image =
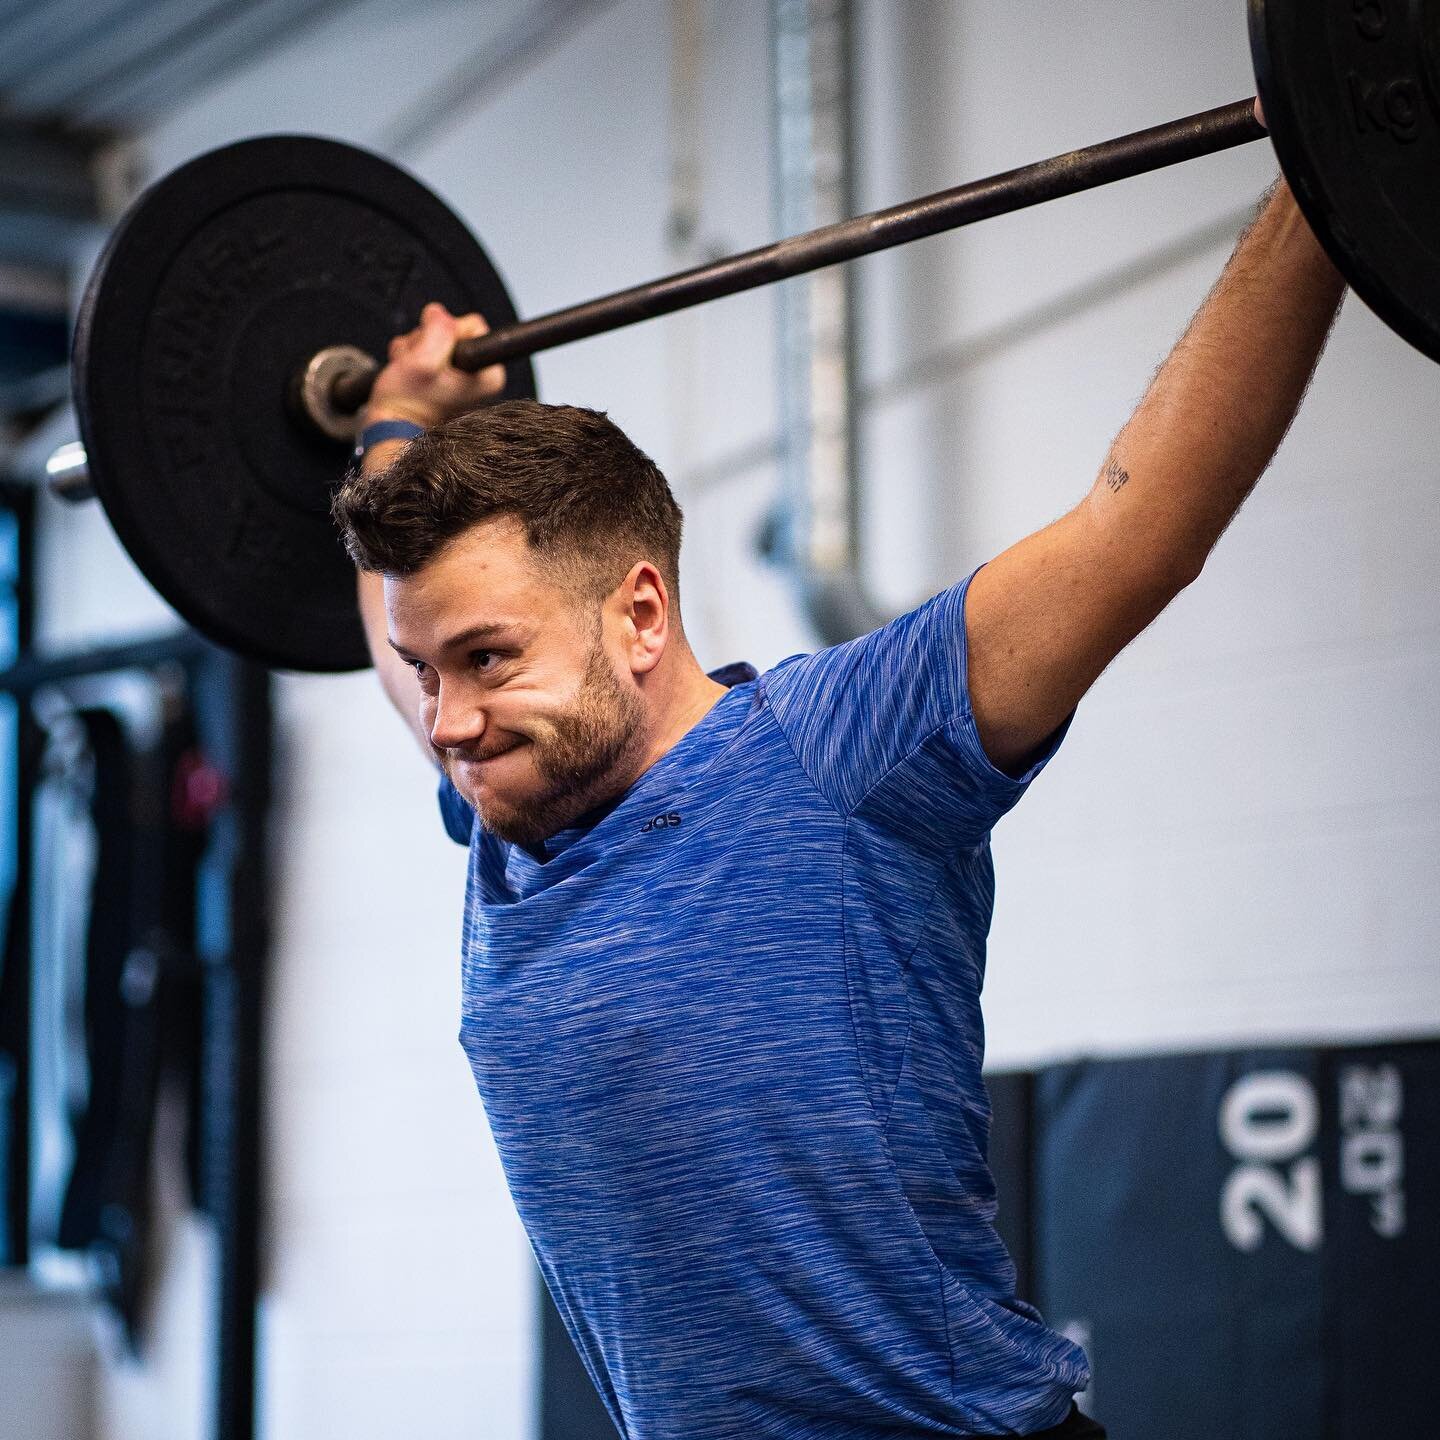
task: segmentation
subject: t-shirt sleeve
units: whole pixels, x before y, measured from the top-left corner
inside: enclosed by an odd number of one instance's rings
[[[475,818],[475,812],[468,802],[461,796],[447,775],[441,774],[438,791],[438,800],[442,819],[447,835],[457,843],[468,847],[471,841]]]
[[[1070,721],[1063,723],[1023,775],[1009,776],[992,765],[981,744],[969,702],[964,606],[971,576],[890,623],[859,639],[783,662],[766,676],[766,692],[776,719],[802,767],[831,804],[848,816],[862,811],[893,829],[922,829],[945,843],[978,843],[1015,803],[1057,750]]]

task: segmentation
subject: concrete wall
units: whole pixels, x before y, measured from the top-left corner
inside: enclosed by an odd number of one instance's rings
[[[1440,775],[1428,728],[1440,697],[1440,503],[1436,372],[1351,301],[1295,433],[1202,578],[1095,688],[1051,772],[995,837],[1000,889],[987,1000],[993,1057],[1002,1061],[1268,1037],[1407,1033],[1440,1027],[1434,964]],[[281,678],[278,939],[270,1061],[270,1229],[262,1330],[263,1434],[270,1440],[410,1434],[516,1440],[531,1433],[534,1348],[531,1265],[455,1038],[462,853],[440,834],[425,766],[365,676]],[[1274,171],[1259,145],[860,263],[868,570],[874,590],[897,610],[915,602],[1071,505],[1220,266],[1244,214]],[[698,90],[674,96],[669,6],[662,0],[617,0],[405,160],[473,222],[529,314],[770,236],[766,24],[761,0],[708,3]],[[1240,97],[1251,89],[1242,15],[1233,3],[984,6],[955,0],[866,0],[861,11],[860,188],[867,208]],[[781,578],[756,559],[754,538],[775,496],[772,295],[761,292],[541,357],[542,394],[606,408],[670,471],[687,512],[686,612],[702,660],[770,662],[814,643]],[[519,4],[364,5],[209,92],[144,138],[157,173],[208,147],[263,130],[312,130],[375,145],[412,95],[522,13]],[[193,1436],[201,1408],[204,1236],[175,1245],[151,1368],[109,1366],[99,1386],[108,1440]],[[47,632],[56,644],[149,627],[165,615],[92,512],[47,514]],[[674,152],[699,116],[699,239],[680,250],[669,238]]]

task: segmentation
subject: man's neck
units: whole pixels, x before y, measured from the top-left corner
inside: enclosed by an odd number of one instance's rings
[[[668,689],[662,712],[656,719],[650,744],[643,755],[640,773],[644,773],[700,722],[727,691],[727,687],[713,680],[702,670],[692,654],[687,651],[679,658],[679,672]]]

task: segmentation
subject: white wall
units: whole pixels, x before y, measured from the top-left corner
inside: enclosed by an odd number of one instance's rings
[[[996,836],[1000,891],[987,1002],[994,1059],[1277,1037],[1397,1033],[1440,1028],[1434,951],[1440,779],[1428,725],[1440,699],[1440,503],[1436,371],[1351,302],[1294,435],[1202,578],[1096,687],[1052,771]],[[366,677],[280,679],[279,919],[270,1061],[270,1229],[262,1335],[266,1440],[411,1434],[515,1440],[530,1433],[533,1353],[530,1264],[455,1037],[456,947],[464,856],[441,836],[424,767]],[[897,609],[916,601],[1076,501],[1153,370],[1218,271],[1240,218],[1273,172],[1261,145],[861,262],[869,571],[874,589]],[[957,0],[869,0],[862,6],[861,199],[875,206],[1243,96],[1251,89],[1241,7],[1225,3],[986,6]],[[472,220],[528,314],[692,262],[667,242],[672,125],[669,7],[663,0],[620,0],[407,162]],[[756,561],[753,539],[774,494],[773,295],[759,292],[540,358],[543,395],[607,408],[671,472],[688,515],[685,610],[702,659],[770,662],[813,642],[781,579]],[[519,12],[519,5],[372,3],[204,94],[144,140],[157,173],[208,147],[261,130],[315,130],[371,144],[416,88]],[[702,241],[731,250],[769,237],[767,46],[763,0],[710,0],[702,81]],[[148,626],[163,614],[92,512],[47,515],[47,630],[57,643]],[[111,1369],[101,1397],[112,1439],[192,1436],[196,1412],[175,1375],[200,1369],[192,1324],[206,1265],[202,1243],[178,1246],[159,1361],[149,1373]]]
[[[1435,887],[1440,770],[1428,726],[1440,685],[1436,372],[1351,299],[1308,402],[1274,467],[1195,586],[1117,663],[1084,704],[1061,758],[995,839],[1000,882],[987,1007],[994,1060],[1273,1038],[1433,1032],[1440,1024]],[[871,493],[916,494],[948,521],[933,581],[961,573],[1071,504],[1229,250],[1214,226],[1264,187],[1274,170],[1268,147],[1253,146],[865,262],[868,384],[883,396],[868,414]],[[1251,90],[1243,24],[1233,5],[967,8],[958,28],[953,4],[870,5],[869,204],[1236,99]],[[876,558],[877,584],[904,574],[921,533],[910,516]],[[893,382],[938,353],[957,362],[948,376],[917,385]],[[1148,267],[1157,272],[1097,305],[1076,303],[1115,273],[1130,282]],[[886,136],[896,102],[913,112]],[[1045,36],[1033,50],[1012,43],[1020,33]]]

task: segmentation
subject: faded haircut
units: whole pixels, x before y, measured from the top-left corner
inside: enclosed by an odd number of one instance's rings
[[[432,428],[408,443],[388,467],[365,474],[351,472],[334,497],[333,514],[349,554],[360,569],[395,576],[413,575],[433,560],[450,541],[480,522],[509,515],[520,521],[531,549],[551,563],[562,584],[596,600],[610,593],[635,563],[644,560],[657,566],[678,613],[678,570],[682,514],[661,471],[604,413],[579,407],[511,400],[474,410]]]

